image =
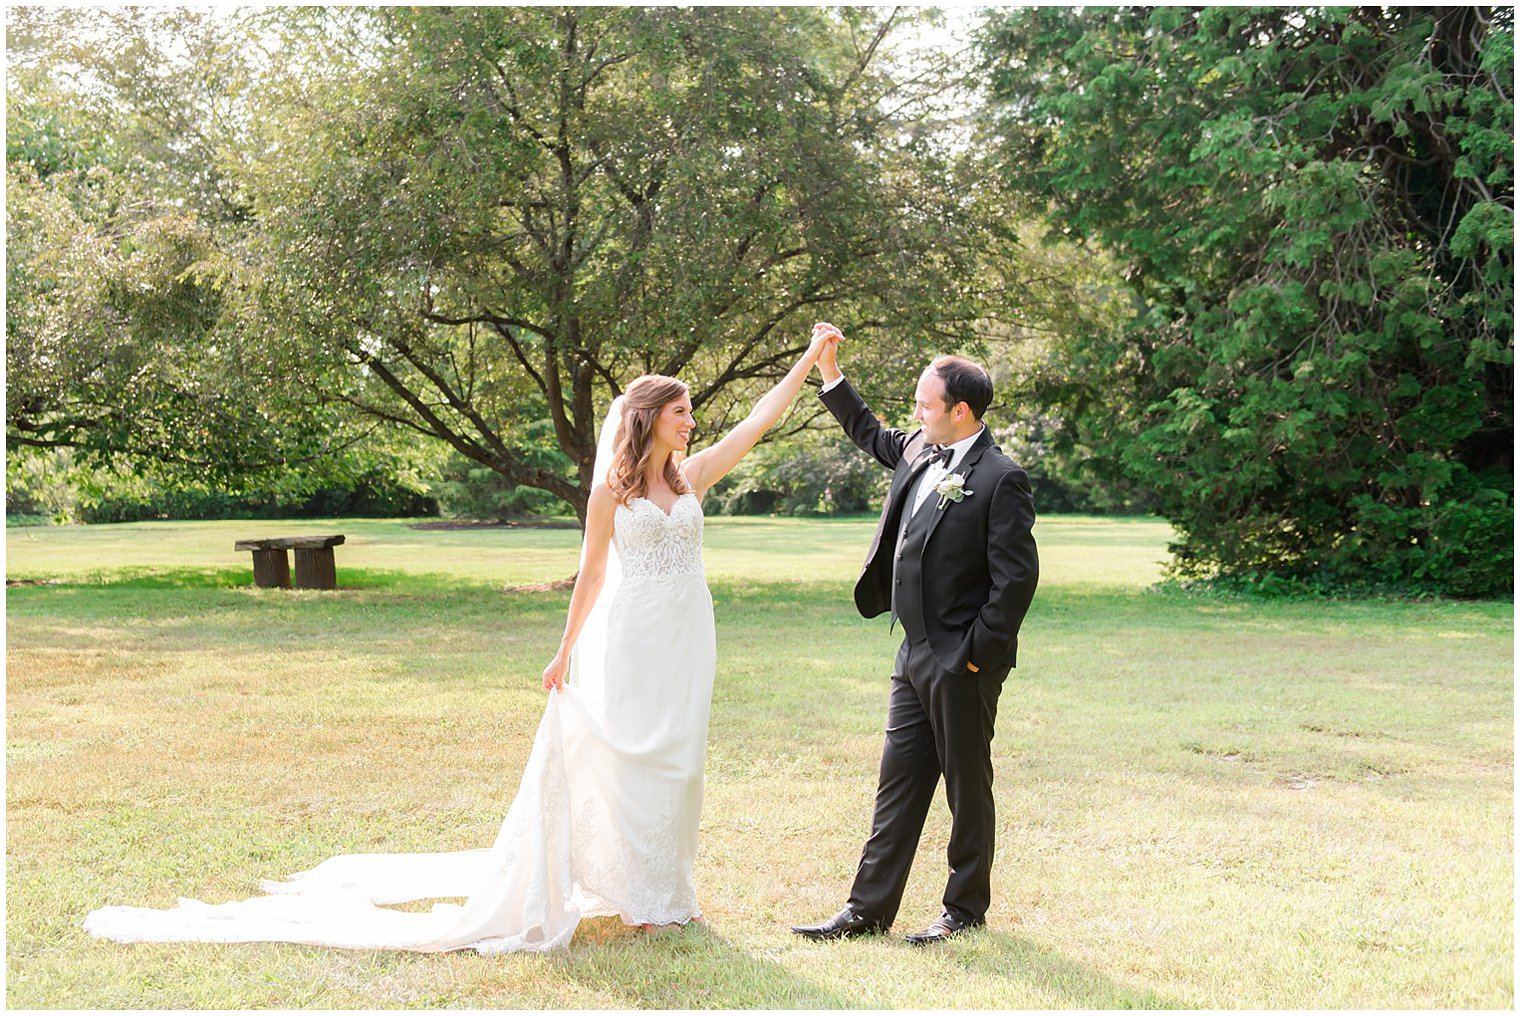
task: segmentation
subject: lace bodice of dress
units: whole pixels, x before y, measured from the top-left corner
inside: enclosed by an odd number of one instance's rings
[[[645,498],[635,498],[629,506],[617,505],[614,515],[614,532],[625,579],[704,574],[701,549],[704,518],[699,500],[694,494],[686,493],[678,498],[668,516],[659,506]]]

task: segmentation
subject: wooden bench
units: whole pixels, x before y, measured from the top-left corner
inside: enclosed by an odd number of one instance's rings
[[[295,584],[297,588],[336,590],[336,574],[333,547],[346,542],[343,535],[303,536],[242,540],[235,542],[235,551],[253,551],[254,585],[266,588],[292,588],[287,551],[294,550],[296,565]]]

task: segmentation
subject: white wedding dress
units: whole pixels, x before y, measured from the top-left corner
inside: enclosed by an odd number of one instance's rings
[[[567,946],[581,917],[616,915],[629,924],[685,922],[700,915],[693,879],[703,787],[703,770],[716,657],[713,612],[701,555],[703,512],[695,494],[680,496],[669,514],[642,497],[614,510],[614,543],[622,574],[611,595],[603,594],[573,651],[570,684],[551,693],[516,796],[491,849],[431,854],[360,854],[335,857],[286,881],[261,883],[265,896],[217,905],[182,898],[173,910],[110,906],[90,913],[83,927],[92,934],[122,942],[288,942],[356,949],[541,951]],[[464,905],[439,903],[428,912],[397,911],[383,904],[466,896]]]

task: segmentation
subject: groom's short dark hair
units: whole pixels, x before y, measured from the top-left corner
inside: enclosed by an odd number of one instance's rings
[[[980,420],[993,399],[993,385],[989,374],[982,366],[964,357],[948,355],[939,357],[932,362],[931,367],[944,383],[946,408],[951,410],[958,402],[966,402],[975,419]]]

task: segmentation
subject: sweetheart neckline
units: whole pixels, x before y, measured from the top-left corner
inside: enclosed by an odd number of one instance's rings
[[[647,497],[639,496],[632,499],[635,501],[644,501],[652,506],[668,519],[673,518],[673,512],[677,504],[679,504],[682,498],[689,496],[695,496],[694,492],[688,491],[679,494],[676,500],[672,505],[670,511],[661,508],[659,504]]]

